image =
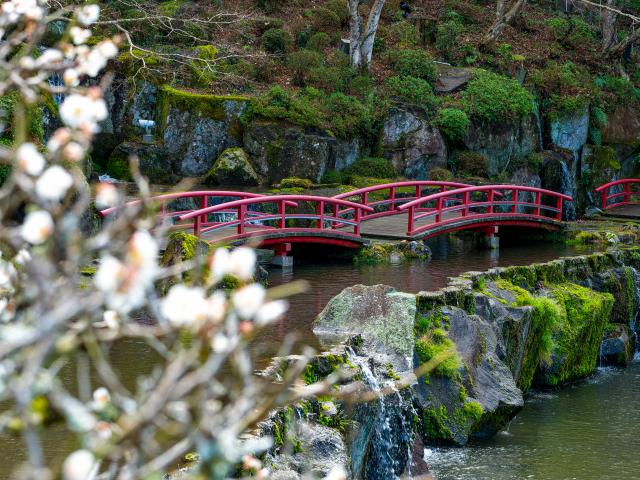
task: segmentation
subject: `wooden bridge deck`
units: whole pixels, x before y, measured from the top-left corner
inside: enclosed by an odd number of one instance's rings
[[[630,204],[628,205],[624,205],[613,207],[609,209],[605,210],[604,214],[607,216],[640,221],[640,204]]]

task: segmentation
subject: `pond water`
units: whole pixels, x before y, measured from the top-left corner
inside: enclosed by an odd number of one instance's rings
[[[637,446],[638,429],[640,425],[640,410],[637,405],[640,394],[640,362],[636,361],[628,369],[604,368],[597,371],[591,378],[555,392],[540,392],[532,395],[527,401],[523,410],[511,423],[506,431],[487,441],[462,448],[433,449],[427,451],[426,460],[438,480],[623,480],[640,479],[640,457]]]
[[[344,288],[357,284],[388,284],[402,291],[414,293],[425,290],[433,290],[446,286],[449,278],[471,270],[486,270],[497,266],[524,265],[588,252],[583,248],[550,243],[516,244],[503,243],[499,250],[479,250],[474,243],[454,238],[443,237],[429,242],[433,255],[431,262],[416,262],[400,265],[355,266],[349,261],[327,263],[320,258],[297,258],[293,271],[271,270],[269,278],[272,287],[296,280],[307,280],[311,287],[311,292],[291,298],[291,309],[283,320],[269,328],[253,346],[253,353],[259,365],[264,365],[272,356],[277,354],[282,341],[288,334],[295,333],[300,345],[309,345],[318,349],[322,348],[312,332],[312,322],[329,300]],[[627,412],[615,410],[609,415],[621,415],[619,421],[627,426],[619,431],[591,426],[592,414],[582,418],[584,428],[580,431],[570,430],[569,425],[549,425],[550,432],[558,438],[570,438],[566,448],[583,448],[599,442],[607,445],[607,435],[629,435],[640,427],[640,415],[632,416]],[[149,373],[154,364],[154,354],[143,342],[127,341],[114,346],[111,355],[113,366],[123,373],[123,380],[128,387],[133,387],[138,376]],[[25,457],[24,447],[20,439],[6,435],[0,435],[0,478],[4,480]],[[67,454],[75,448],[60,426],[47,429],[44,435],[47,461],[52,464],[60,463]],[[505,476],[494,475],[487,464],[487,476],[477,476],[473,473],[445,473],[442,479],[488,479],[527,478],[522,469],[505,472]],[[464,455],[471,455],[470,462],[477,462],[472,453],[480,450],[466,449],[437,453],[443,462],[449,462],[447,455],[451,456],[460,472],[465,472]],[[516,421],[525,423],[524,430],[542,431],[544,418],[536,419],[535,413],[527,418],[526,413],[539,404],[535,402]],[[535,444],[531,444],[530,467],[532,473],[544,471],[546,462]],[[556,450],[554,459],[568,472],[579,467],[572,462],[579,461],[570,455],[563,456]],[[617,388],[611,392],[631,409],[637,393]],[[76,371],[74,367],[64,369],[66,383],[75,384]],[[562,392],[558,398],[580,394],[578,389],[569,389]],[[542,476],[533,478],[588,478],[583,476]],[[494,454],[495,469],[500,469],[504,466],[499,462],[499,453]],[[517,451],[526,456],[526,442]],[[640,474],[636,477],[588,477],[593,478],[640,478]],[[600,407],[594,402],[592,411]],[[504,441],[502,435],[496,442]]]

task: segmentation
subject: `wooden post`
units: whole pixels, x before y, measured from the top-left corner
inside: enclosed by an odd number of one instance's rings
[[[534,214],[539,217],[541,214],[541,192],[536,192],[535,195],[535,203],[536,207],[534,211]]]
[[[514,189],[512,193],[512,201],[513,203],[512,208],[511,210],[513,214],[517,213],[517,209],[518,205],[517,206],[518,200],[518,190],[516,189]]]
[[[239,222],[237,228],[237,233],[240,235],[245,233],[245,225],[244,225],[246,213],[247,208],[246,205],[240,205],[238,208],[238,220]]]
[[[278,213],[279,217],[278,222],[278,229],[282,229],[286,228],[286,203],[283,199],[278,202]]]
[[[317,210],[318,219],[317,222],[317,228],[321,230],[323,229],[323,223],[324,203],[325,202],[321,201],[318,203]]]
[[[556,209],[558,210],[556,213],[556,220],[562,221],[563,207],[563,198],[558,196],[556,204]]]
[[[493,214],[494,212],[493,204],[494,200],[494,191],[492,188],[488,193],[488,200],[487,213],[489,214]]]
[[[407,235],[409,236],[413,235],[414,227],[414,222],[415,208],[416,207],[412,206],[409,208],[408,217],[408,222]]]

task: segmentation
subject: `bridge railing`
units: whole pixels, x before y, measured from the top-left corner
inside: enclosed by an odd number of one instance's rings
[[[563,194],[535,187],[508,185],[491,185],[466,187],[422,197],[400,206],[397,210],[409,212],[407,233],[410,237],[441,225],[452,224],[463,219],[487,219],[498,216],[525,218],[554,220],[561,221],[564,201],[572,201],[571,197]],[[418,227],[417,222],[428,222]]]
[[[365,214],[362,220],[366,220],[381,217],[399,214],[398,208],[402,205],[425,196],[426,192],[432,193],[448,191],[471,186],[463,183],[443,181],[405,181],[371,186],[351,191],[332,197],[338,199],[349,200],[362,205],[366,205],[373,208],[373,212]],[[341,215],[349,213],[347,210],[336,212]]]
[[[604,210],[619,206],[640,203],[637,201],[632,201],[632,197],[640,197],[640,190],[633,188],[634,184],[640,186],[640,179],[632,178],[628,179],[622,179],[610,182],[595,189],[595,191],[601,194],[601,208]]]
[[[359,237],[363,214],[374,212],[372,207],[340,199],[307,195],[273,195],[242,199],[186,213],[177,218],[181,221],[193,220],[193,231],[196,236],[221,233],[222,237],[215,240],[221,241],[279,231],[317,232],[326,230],[335,234],[335,225],[353,227],[352,235]],[[237,214],[231,220],[214,222],[205,221],[211,214],[233,211]],[[235,228],[235,233],[224,235],[224,230]],[[354,212],[350,219],[343,212]]]
[[[161,195],[152,197],[147,200],[147,204],[158,208],[158,216],[162,221],[171,220],[178,220],[181,216],[196,210],[201,210],[211,206],[210,203],[220,201],[219,204],[224,205],[224,200],[261,198],[265,195],[261,194],[235,191],[226,191],[199,191],[181,192]],[[103,210],[99,212],[102,217],[107,217],[127,210],[128,209],[142,205],[143,200],[135,200],[127,203]],[[189,223],[185,224],[177,224],[176,227],[187,229],[193,227],[195,223]],[[217,213],[222,214],[236,214],[235,210],[222,209]],[[208,225],[208,220],[200,218],[200,225]],[[292,207],[296,202],[291,202]]]

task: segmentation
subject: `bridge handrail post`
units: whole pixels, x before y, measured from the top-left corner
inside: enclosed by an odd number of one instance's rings
[[[624,192],[623,201],[626,205],[627,204],[630,202],[631,194],[631,183],[628,182],[624,184]]]
[[[394,186],[390,187],[389,201],[390,199],[390,211],[395,211],[396,209],[396,201],[395,197],[396,191],[395,185]]]
[[[442,218],[443,198],[444,197],[440,197],[437,199],[437,203],[436,210],[437,212],[435,216],[435,222],[436,224],[441,222]]]
[[[368,203],[368,192],[363,192],[362,195],[362,205],[367,205]],[[365,217],[366,217],[366,213],[362,216]]]
[[[512,192],[512,208],[511,210],[513,214],[517,213],[517,209],[518,205],[517,206],[518,200],[518,196],[519,192],[518,192],[517,188],[514,188]]]
[[[470,193],[466,191],[463,195],[463,204],[464,208],[462,212],[462,217],[466,217],[467,216],[469,212],[470,198]]]
[[[536,207],[534,211],[536,216],[540,217],[541,215],[541,192],[535,192],[535,203]]]
[[[286,226],[286,203],[283,199],[278,202],[278,216],[279,214],[278,223],[278,228],[283,230]]]
[[[360,208],[355,208],[354,217],[354,234],[356,235],[360,235],[361,219],[361,213],[362,213]]]
[[[198,237],[200,236],[201,228],[200,221],[200,217],[195,217],[194,220],[194,226],[193,224],[194,232],[194,236]]]
[[[556,208],[557,210],[555,218],[560,221],[562,220],[563,210],[563,205],[564,199],[560,196],[558,196],[557,199],[556,204]]]
[[[209,197],[205,195],[204,194],[201,198],[201,209],[206,209],[208,206],[208,199]],[[201,220],[201,222],[203,225],[207,223],[208,214],[203,214]]]
[[[318,216],[317,223],[317,228],[321,230],[323,229],[324,225],[323,215],[324,211],[324,201],[319,201],[316,210]]]
[[[239,206],[238,207],[238,218],[237,235],[241,235],[245,233],[245,225],[244,225],[246,213],[247,208],[246,205],[241,205]]]
[[[415,217],[414,219],[415,214],[415,210],[416,210],[414,206],[409,207],[408,218],[408,228],[407,235],[410,236],[412,235],[414,230],[415,224]]]
[[[339,206],[338,204],[334,204],[333,207],[333,216],[335,220],[335,221],[332,222],[332,229],[337,229],[339,213]]]
[[[489,214],[493,214],[494,212],[493,206],[494,198],[494,193],[495,193],[493,189],[490,189],[488,193],[488,200],[487,213]]]

